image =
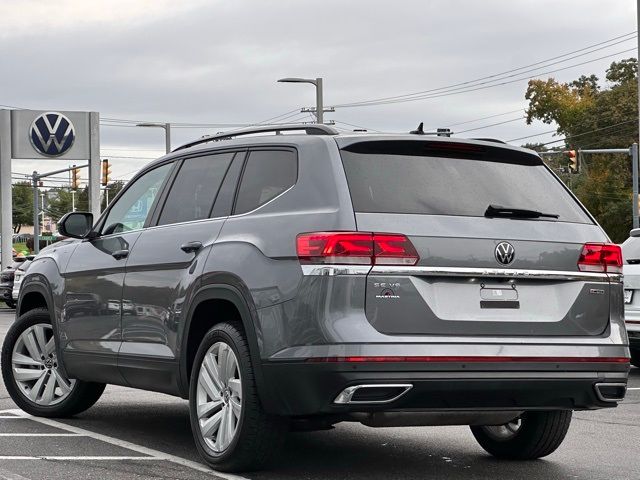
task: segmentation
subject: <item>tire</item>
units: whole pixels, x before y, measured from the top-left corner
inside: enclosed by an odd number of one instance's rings
[[[562,411],[536,412],[525,412],[517,421],[518,427],[514,428],[515,422],[511,422],[502,426],[471,426],[471,431],[482,448],[492,455],[498,458],[517,460],[530,460],[547,456],[556,450],[564,440],[570,424],[572,411]]]
[[[195,356],[191,374],[189,402],[192,431],[198,451],[209,466],[219,471],[234,472],[259,470],[275,459],[279,451],[287,431],[286,419],[266,414],[259,400],[248,346],[245,338],[237,326],[230,323],[221,323],[213,327],[204,337]],[[205,410],[204,404],[209,411],[200,418],[197,412]]]
[[[6,304],[8,308],[13,309],[15,309],[16,305],[16,303],[14,301],[10,300],[5,300],[5,304]]]
[[[631,352],[631,357],[630,361],[631,365],[636,366],[634,367],[640,368],[640,350],[637,350],[633,349],[629,352]]]
[[[58,366],[57,361],[55,343],[50,316],[47,309],[40,308],[31,310],[20,316],[8,331],[3,344],[0,359],[3,379],[6,388],[13,401],[24,411],[35,416],[54,418],[72,416],[86,410],[96,403],[105,389],[105,384],[88,382],[77,380],[69,380]],[[28,337],[30,328],[32,343],[28,349],[23,332]],[[23,378],[16,379],[17,369],[22,371]],[[42,354],[39,362],[33,359],[37,356],[36,352]],[[18,362],[19,367],[14,367],[14,361]],[[48,389],[53,378],[53,387]],[[35,399],[30,397],[33,391]],[[33,390],[39,385],[38,391]]]

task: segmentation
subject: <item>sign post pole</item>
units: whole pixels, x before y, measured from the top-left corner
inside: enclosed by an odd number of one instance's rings
[[[0,110],[0,226],[1,238],[0,245],[2,250],[0,259],[3,268],[9,266],[12,260],[12,242],[13,236],[12,213],[12,198],[11,165],[12,152],[11,145],[11,114],[10,110]]]
[[[100,215],[100,177],[101,171],[100,150],[99,127],[99,113],[95,112],[90,112],[89,117],[90,147],[88,182],[89,206],[89,210],[93,215],[96,221]]]

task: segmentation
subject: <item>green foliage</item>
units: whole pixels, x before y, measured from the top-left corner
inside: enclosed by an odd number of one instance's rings
[[[124,187],[125,183],[120,180],[110,183],[106,188],[108,195],[103,193],[101,201],[101,211],[105,210],[107,206],[107,196],[110,204],[117,195]]]
[[[31,184],[28,182],[19,182],[12,185],[12,201],[13,205],[12,214],[13,233],[19,233],[23,225],[33,225],[33,190]]]
[[[73,211],[73,194],[67,187],[57,187],[49,190],[45,202],[45,209],[46,215],[50,216],[55,222],[67,213]],[[88,211],[88,187],[83,189],[80,189],[75,192],[75,211]]]
[[[560,142],[553,145],[555,149],[627,148],[638,139],[637,59],[631,58],[612,63],[606,74],[607,88],[598,84],[598,79],[595,75],[583,76],[572,82],[560,83],[553,79],[529,81],[525,97],[530,102],[526,113],[528,124],[536,119],[548,124],[556,123],[558,134],[565,137],[564,145]],[[560,175],[601,224],[613,241],[620,242],[627,238],[632,224],[631,166],[630,157],[624,154],[611,154],[601,155],[585,154],[582,158],[582,173],[578,175]],[[569,162],[557,157],[549,162],[551,168],[558,169],[558,162]],[[538,151],[544,151],[545,144],[526,145]]]

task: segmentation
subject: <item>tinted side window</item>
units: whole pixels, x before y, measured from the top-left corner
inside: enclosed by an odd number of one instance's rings
[[[156,168],[146,173],[129,186],[126,190],[111,207],[103,225],[102,234],[109,234],[142,228],[150,213],[151,208],[162,184],[173,166],[173,164],[169,163]]]
[[[204,219],[209,217],[212,207],[221,184],[235,153],[218,154],[186,159],[182,165],[177,175],[165,202],[158,224],[162,225]]]
[[[254,210],[277,196],[295,184],[297,177],[297,155],[292,151],[254,151],[249,154],[238,193],[234,213],[239,214]]]

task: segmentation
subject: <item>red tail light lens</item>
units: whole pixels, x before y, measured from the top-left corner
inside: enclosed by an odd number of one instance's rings
[[[419,257],[413,245],[406,236],[399,234],[385,234],[362,232],[316,232],[297,235],[297,255],[302,263],[347,264],[370,265],[378,264],[385,265],[413,265],[418,262]]]
[[[622,254],[620,246],[615,244],[593,243],[588,243],[584,245],[578,261],[578,267],[580,271],[595,272],[622,273]]]

